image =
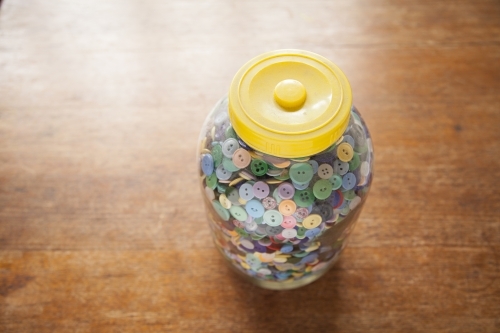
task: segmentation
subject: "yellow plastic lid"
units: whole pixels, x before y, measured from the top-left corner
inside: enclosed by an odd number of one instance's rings
[[[233,128],[243,141],[254,149],[267,154],[287,158],[294,158],[313,155],[325,150],[339,139],[348,125],[352,103],[352,94],[349,82],[343,72],[334,64],[326,58],[311,52],[299,50],[288,49],[265,53],[249,61],[237,72],[230,87],[229,96],[229,115]]]

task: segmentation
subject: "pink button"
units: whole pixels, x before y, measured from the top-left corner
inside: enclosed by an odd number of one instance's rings
[[[295,217],[291,216],[285,216],[282,223],[281,224],[282,227],[286,229],[293,229],[296,225],[296,221]]]
[[[238,148],[234,153],[232,157],[232,160],[235,166],[241,169],[245,168],[246,167],[250,164],[251,160],[251,156],[248,151],[242,148]]]
[[[278,193],[281,198],[285,199],[289,199],[293,198],[295,192],[295,188],[290,183],[287,182],[281,183],[278,188]]]
[[[253,185],[253,189],[255,197],[262,199],[268,196],[270,192],[270,189],[267,183],[260,181],[258,182],[257,182]]]

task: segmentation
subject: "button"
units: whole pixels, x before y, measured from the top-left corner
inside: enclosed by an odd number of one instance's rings
[[[222,145],[222,149],[223,155],[229,158],[232,158],[232,156],[237,149],[240,148],[237,140],[233,138],[229,138],[225,140]]]
[[[305,236],[309,238],[310,239],[312,239],[319,235],[321,233],[321,229],[317,228],[312,228],[314,229],[307,230],[305,234]]]
[[[314,195],[312,189],[308,188],[308,189],[296,191],[294,195],[294,200],[299,207],[307,207],[311,205],[314,201]]]
[[[209,175],[211,176],[206,177],[206,184],[209,188],[214,189],[217,187],[217,178],[216,174]]]
[[[334,167],[334,172],[340,175],[345,175],[349,170],[349,165],[347,162],[343,162],[339,160],[337,160],[334,162],[333,169]]]
[[[368,162],[366,161],[365,161],[361,163],[360,171],[361,175],[365,176],[366,178],[370,172],[370,166]]]
[[[203,154],[201,158],[201,168],[203,172],[206,176],[210,176],[213,173],[214,169],[214,163],[212,155],[208,154]]]
[[[280,252],[284,253],[288,253],[292,252],[294,248],[293,245],[289,244],[286,244],[281,247]]]
[[[222,152],[222,148],[220,144],[215,144],[212,148],[211,153],[214,162],[214,166],[217,167],[222,163],[223,154]]]
[[[278,180],[280,180],[284,181],[290,179],[289,174],[289,173],[288,169],[284,169],[280,175],[274,177]]]
[[[265,175],[268,169],[268,167],[267,163],[262,160],[257,159],[253,159],[250,165],[252,173],[257,176],[261,176]]]
[[[227,127],[227,128],[225,132],[225,137],[227,138],[231,138],[236,139],[237,137],[235,132],[232,126],[231,126]]]
[[[328,203],[335,209],[336,209],[341,206],[344,200],[342,193],[338,190],[334,191],[333,191],[331,195],[327,200]]]
[[[321,179],[316,182],[313,187],[313,192],[314,196],[318,199],[323,200],[327,198],[331,195],[333,189],[333,185],[332,184],[329,180],[325,179]]]
[[[322,221],[326,221],[330,220],[333,216],[334,215],[332,207],[329,203],[323,203],[319,205],[315,207],[314,207],[311,213],[320,215],[322,219]]]
[[[229,200],[225,194],[221,194],[219,197],[219,201],[223,208],[228,209],[230,209],[232,205],[231,201]]]
[[[279,205],[279,212],[285,216],[290,216],[295,212],[296,208],[296,204],[294,201],[290,200],[286,199],[288,200],[283,200]]]
[[[305,232],[309,229],[307,229],[302,226],[297,229],[297,238],[305,237]]]
[[[300,184],[309,183],[312,178],[314,174],[313,171],[313,167],[308,163],[298,163],[293,165],[292,165],[289,171],[290,178],[292,179],[294,183]]]
[[[354,154],[353,148],[349,143],[345,142],[343,143],[341,143],[337,148],[337,155],[340,160],[344,162],[348,162],[349,161],[353,158],[353,154]]]
[[[222,206],[219,201],[214,200],[213,202],[212,200],[212,205],[214,209],[217,213],[224,221],[228,221],[230,216],[229,212],[223,207]]]
[[[283,229],[282,227],[278,225],[279,226],[273,226],[269,225],[265,227],[265,230],[268,236],[275,236],[279,234],[283,231]]]
[[[305,208],[301,207],[300,209],[299,207],[293,215],[294,217],[299,219],[302,220],[309,215],[309,212],[307,208]]]
[[[248,214],[252,217],[257,218],[263,216],[265,211],[264,207],[260,201],[255,199],[248,201],[245,206],[245,209]]]
[[[239,190],[238,191],[240,197],[247,201],[248,201],[254,198],[253,185],[247,182],[240,186]]]
[[[289,239],[293,238],[297,236],[297,230],[293,229],[284,229],[281,233],[281,235],[285,238]]]
[[[356,178],[354,174],[349,172],[343,176],[342,187],[347,190],[349,190],[355,187],[356,185]]]
[[[264,182],[260,181],[258,182],[256,182],[253,186],[253,191],[256,198],[262,199],[268,196],[270,192],[270,189],[268,184]]]
[[[313,174],[316,174],[317,173],[319,164],[318,163],[316,160],[309,160],[308,163],[312,166],[313,170]]]
[[[324,163],[325,164],[321,164],[318,168],[318,176],[322,179],[329,179],[333,174],[333,169],[331,165]]]
[[[269,210],[274,209],[277,205],[277,204],[276,200],[272,197],[267,197],[262,200],[262,203],[265,209]]]
[[[283,217],[280,212],[279,212],[275,210],[269,210],[264,213],[264,221],[267,225],[272,226],[280,226],[283,220]]]
[[[293,185],[295,189],[299,190],[303,190],[307,188],[307,186],[308,188],[310,183],[309,182],[302,184],[298,184],[294,182],[292,182]]]
[[[240,199],[239,193],[237,189],[233,187],[228,187],[226,190],[225,194],[229,200],[230,200],[233,205],[241,205],[239,201]]]
[[[353,137],[349,135],[344,135],[343,139],[343,143],[344,142],[348,143],[351,147],[354,147],[355,145],[355,141]]]
[[[352,171],[356,170],[359,166],[361,162],[360,163],[360,158],[358,154],[356,153],[354,153],[354,155],[352,159],[348,162],[349,166],[349,170]]]
[[[361,203],[361,197],[357,196],[355,197],[350,201],[349,206],[350,209],[353,210]]]
[[[239,168],[233,163],[232,159],[225,157],[224,156],[222,164],[226,170],[230,172],[234,172],[239,171]]]
[[[251,162],[251,157],[247,150],[246,150],[242,148],[238,148],[234,153],[232,157],[232,160],[235,166],[241,169],[246,168]]]
[[[291,229],[295,227],[296,225],[296,221],[295,217],[291,216],[285,216],[282,221],[281,226],[286,229]]]
[[[295,190],[294,188],[290,183],[286,182],[281,184],[278,186],[278,193],[281,198],[286,199],[292,199],[295,192]]]
[[[215,195],[214,190],[207,186],[206,186],[204,190],[205,190],[205,193],[208,199],[211,201],[215,199]]]
[[[302,223],[302,226],[307,229],[312,229],[317,227],[321,224],[322,220],[322,218],[320,215],[316,214],[311,214],[304,219]]]
[[[332,189],[335,190],[339,189],[341,187],[342,183],[342,177],[336,174],[333,175],[333,176],[329,178],[329,180],[332,184]]]
[[[247,219],[248,215],[246,211],[242,207],[232,205],[229,211],[231,215],[232,216],[239,221],[244,221]]]
[[[240,241],[240,245],[249,250],[250,250],[254,249],[254,245],[253,242],[247,239],[241,239]]]
[[[224,168],[224,167],[222,164],[218,166],[216,170],[216,178],[218,178],[220,180],[227,180],[232,177],[232,172],[230,172]]]
[[[351,189],[352,190],[349,190],[343,191],[343,195],[345,199],[350,200],[351,200],[356,197],[356,195],[355,191]]]

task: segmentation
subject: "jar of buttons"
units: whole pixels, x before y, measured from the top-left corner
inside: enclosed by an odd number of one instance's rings
[[[222,98],[208,115],[201,132],[198,151],[199,181],[213,238],[217,249],[233,269],[244,278],[261,287],[279,290],[296,288],[315,281],[332,267],[345,247],[368,194],[373,176],[373,148],[369,132],[359,112],[352,104],[351,87],[343,72],[328,59],[310,52],[298,50],[279,50],[260,55],[246,63],[235,75],[227,96]]]

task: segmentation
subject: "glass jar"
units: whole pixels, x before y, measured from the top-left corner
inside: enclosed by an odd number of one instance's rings
[[[350,85],[341,70],[326,58],[310,52],[298,50],[279,50],[261,55],[251,60],[238,71],[232,82],[228,96],[222,98],[208,116],[201,131],[198,158],[200,182],[211,231],[217,248],[233,269],[244,278],[261,287],[280,290],[296,288],[312,282],[320,277],[336,262],[345,246],[367,197],[372,179],[373,149],[368,129],[356,108],[352,104],[352,95]]]

